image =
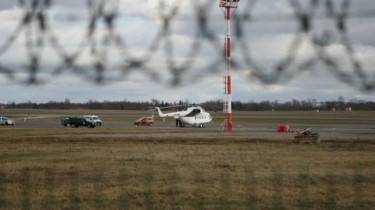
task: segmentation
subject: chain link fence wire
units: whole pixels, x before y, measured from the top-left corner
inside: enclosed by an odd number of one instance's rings
[[[3,24],[12,24],[13,29],[5,39],[0,40],[0,74],[12,81],[25,84],[39,84],[48,82],[57,77],[63,77],[66,73],[80,76],[96,83],[105,83],[126,80],[129,75],[136,72],[154,81],[174,86],[189,84],[200,79],[220,73],[224,68],[224,18],[220,12],[218,0],[193,1],[183,0],[176,1],[168,0],[158,0],[152,1],[156,9],[152,10],[146,7],[150,2],[141,2],[114,0],[83,0],[80,7],[65,7],[66,12],[61,12],[67,2],[60,0],[18,0],[13,11],[17,10],[18,17],[8,22],[0,20]],[[314,0],[306,1],[290,0],[268,1],[268,4],[285,6],[275,13],[269,12],[261,13],[263,1],[249,0],[239,1],[239,9],[233,14],[232,29],[234,41],[232,63],[234,71],[241,72],[266,84],[282,82],[302,73],[312,73],[318,68],[330,73],[339,80],[355,88],[365,91],[373,91],[375,87],[375,73],[370,65],[364,65],[365,61],[358,58],[357,45],[352,42],[349,33],[349,21],[357,19],[373,21],[375,11],[368,10],[362,13],[354,10],[357,1],[345,0]],[[282,52],[278,58],[264,58],[260,55],[256,55],[256,40],[252,34],[257,28],[264,28],[267,24],[272,28],[291,28],[287,33],[289,38],[288,45],[276,50]],[[68,26],[72,26],[74,32],[69,33]],[[339,54],[332,48],[339,48]],[[142,12],[143,9],[154,13]],[[306,54],[307,44],[310,48]]]

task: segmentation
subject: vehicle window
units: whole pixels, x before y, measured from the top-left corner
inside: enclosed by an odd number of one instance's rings
[[[190,117],[196,116],[195,115],[200,113],[201,111],[199,109],[195,109],[193,110],[187,115],[185,116]]]

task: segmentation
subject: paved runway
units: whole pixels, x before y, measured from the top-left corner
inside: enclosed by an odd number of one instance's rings
[[[299,129],[312,128],[315,132],[336,133],[369,134],[375,134],[375,120],[371,111],[370,116],[343,115],[329,116],[328,115],[310,116],[300,115],[300,113],[291,116],[279,115],[234,115],[234,131],[269,132],[276,132],[277,124],[271,123],[253,123],[255,122],[265,120],[294,120],[306,121],[311,120],[322,120],[326,122],[325,124],[307,124],[305,123],[301,125],[293,124],[289,124],[292,131]],[[211,131],[217,131],[221,130],[221,126],[217,123],[212,123],[206,124],[204,128],[194,128],[191,126],[187,126],[184,128],[175,127],[174,119],[168,119],[163,123],[160,118],[156,117],[156,123],[154,127],[144,126],[134,127],[132,120],[140,118],[139,113],[135,114],[103,114],[99,116],[103,119],[111,119],[114,121],[107,122],[104,120],[102,127],[97,127],[94,129],[103,129],[107,128],[114,129],[131,129],[129,128],[139,129],[195,129]],[[59,128],[65,128],[60,123],[60,117],[63,115],[51,114],[47,114],[29,115],[30,118],[24,123],[21,118],[26,115],[19,114],[15,114],[11,117],[14,119],[18,119],[13,129],[29,129],[48,128],[52,129]],[[215,121],[220,123],[223,119],[223,116],[215,116]],[[329,124],[330,121],[335,122],[346,122],[343,124]],[[236,123],[236,119],[243,122],[248,118],[248,123]],[[0,129],[4,127],[1,125]],[[65,129],[72,129],[68,127]],[[86,129],[81,127],[80,129]]]
[[[301,130],[307,128],[311,128],[315,131],[320,132],[318,131],[341,133],[375,133],[375,125],[304,125],[300,126],[296,125],[290,125],[291,130],[294,131],[298,128]],[[154,126],[140,126],[136,127],[131,123],[117,123],[113,122],[107,123],[105,121],[101,127],[96,127],[95,129],[109,128],[116,129],[127,129],[131,128],[138,129],[161,129],[159,128],[168,129],[190,129],[213,130],[220,130],[220,125],[214,124],[206,124],[204,128],[194,128],[191,126],[187,126],[184,128],[176,127],[173,123],[169,122],[163,123],[159,123]],[[38,122],[26,121],[26,122],[18,122],[14,128],[32,129],[45,128],[62,128],[65,127],[59,124],[61,123],[42,122]],[[255,124],[257,125],[248,124],[235,125],[233,130],[248,131],[276,131],[277,125],[273,124]],[[6,126],[3,127],[6,128]],[[69,129],[69,127],[66,128]]]

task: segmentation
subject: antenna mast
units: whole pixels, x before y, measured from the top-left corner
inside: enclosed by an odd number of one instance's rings
[[[224,14],[225,18],[226,26],[226,34],[224,44],[225,42],[225,52],[226,66],[224,74],[224,94],[227,95],[227,100],[224,100],[223,111],[225,115],[226,119],[227,127],[229,132],[232,131],[233,124],[232,119],[232,105],[231,94],[232,90],[231,85],[231,78],[230,74],[231,70],[231,43],[230,22],[232,13],[238,8],[238,4],[239,0],[220,0],[220,4],[219,6],[222,10]]]

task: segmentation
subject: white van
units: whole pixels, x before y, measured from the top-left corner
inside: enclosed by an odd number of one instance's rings
[[[96,126],[100,126],[102,125],[102,121],[98,116],[94,115],[84,115],[83,118],[91,120]]]
[[[14,126],[15,124],[16,123],[12,120],[6,117],[2,116],[0,116],[0,125],[4,126],[3,125],[9,126],[8,125]]]

